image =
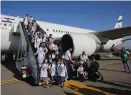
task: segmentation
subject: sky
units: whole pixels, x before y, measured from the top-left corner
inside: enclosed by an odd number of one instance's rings
[[[113,29],[120,14],[121,15],[123,16],[123,26],[131,26],[131,1],[126,1],[128,2],[122,1],[99,1],[82,1],[84,2],[78,1],[36,1],[2,1],[1,4],[1,13],[7,15],[24,17],[24,16],[27,12],[28,14],[33,16],[36,20],[38,20],[55,23],[60,24],[77,27],[94,30],[97,31],[112,29]],[[128,41],[124,44],[128,47],[131,48],[131,41]]]

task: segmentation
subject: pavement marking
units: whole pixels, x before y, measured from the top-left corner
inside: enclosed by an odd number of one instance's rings
[[[64,87],[66,87],[72,91],[73,92],[79,95],[86,95],[83,93],[86,93],[90,95],[91,94],[92,95],[92,93],[100,93],[102,95],[117,95],[115,94],[109,93],[101,90],[93,87],[87,86],[83,83],[73,80],[72,80],[65,82]]]
[[[20,80],[16,79],[11,79],[9,80],[4,80],[0,82],[0,84],[5,84],[9,83],[18,82]]]

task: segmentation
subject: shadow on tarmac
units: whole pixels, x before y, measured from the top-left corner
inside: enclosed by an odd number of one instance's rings
[[[118,70],[120,71],[117,70],[113,70],[105,69],[100,68],[100,70],[110,71],[119,72],[125,72],[123,71]]]
[[[5,60],[1,62],[2,65],[14,74],[13,77],[21,81],[25,81],[27,83],[32,86],[37,86],[34,81],[35,80],[31,77],[28,78],[24,80],[21,79],[21,76],[19,72],[16,68],[16,65],[12,59],[7,59],[9,60]]]
[[[131,86],[123,85],[124,84],[119,84],[114,82],[106,81],[99,81],[102,83],[115,86],[126,88],[131,89]]]
[[[127,85],[131,85],[131,83],[123,82],[117,81],[113,81],[116,82],[121,83]]]
[[[17,69],[16,70],[16,65],[11,58],[10,61],[8,58],[7,60],[1,61],[1,64],[10,71],[14,74],[18,76],[20,76],[20,75]]]
[[[75,94],[67,92],[64,93],[67,95],[105,95],[105,93],[94,90],[93,90],[86,88],[82,88],[72,85],[68,86],[68,88],[72,90],[80,93],[81,94]]]
[[[80,93],[80,94],[81,95],[131,95],[131,90],[122,90],[114,88],[98,87],[87,85],[88,86],[101,90],[102,92],[97,91],[85,88],[80,88],[73,85],[71,85],[67,88],[71,88],[69,89],[74,90]],[[79,94],[75,94],[64,91],[65,94],[68,95],[79,95]]]
[[[103,91],[107,91],[106,92],[118,95],[131,95],[131,90],[122,90],[115,88],[110,88],[102,87],[98,87],[87,85],[88,86],[97,88]]]
[[[67,95],[78,95],[76,94],[70,93],[70,92],[65,91],[63,92]]]

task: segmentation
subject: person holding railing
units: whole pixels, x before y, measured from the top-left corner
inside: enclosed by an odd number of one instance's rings
[[[28,18],[29,15],[27,13],[23,20],[25,29],[27,32],[28,28],[29,22],[29,16]]]
[[[38,24],[36,22],[36,20],[31,21],[33,22],[32,25],[32,30],[35,34]]]
[[[34,19],[33,18],[31,15],[29,18],[29,27],[32,27],[32,23]]]

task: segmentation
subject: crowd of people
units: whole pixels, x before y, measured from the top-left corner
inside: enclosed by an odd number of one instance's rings
[[[89,60],[89,59],[85,52],[83,51],[78,62],[76,62],[72,60],[72,56],[71,54],[72,48],[69,48],[67,51],[63,52],[61,51],[60,47],[53,43],[52,33],[48,36],[44,30],[40,28],[36,21],[33,17],[26,14],[26,16],[24,18],[23,22],[25,29],[26,30],[31,44],[34,51],[34,54],[37,60],[39,68],[40,74],[40,78],[42,82],[42,86],[46,84],[47,87],[51,86],[48,84],[50,83],[53,85],[57,80],[58,75],[59,77],[58,79],[60,83],[61,88],[62,86],[63,88],[65,80],[69,79],[69,80],[73,78],[73,75],[80,79],[80,81],[85,81],[83,80],[88,78],[87,77],[91,76],[94,74],[94,76],[95,79],[102,75],[98,72],[99,64],[95,59],[93,56],[91,60]],[[99,74],[97,74],[92,72],[96,72]],[[93,77],[89,77],[91,78],[93,78]]]
[[[51,84],[54,84],[55,80],[56,82],[56,77],[59,76],[59,81],[62,87],[64,86],[64,82],[68,79],[69,80],[73,78],[72,76],[75,75],[76,77],[77,78],[79,77],[82,82],[85,79],[87,79],[87,70],[89,66],[89,64],[88,64],[90,60],[88,58],[85,52],[83,51],[81,56],[80,57],[80,62],[75,62],[72,60],[72,56],[71,54],[72,48],[70,48],[66,51],[65,52],[61,52],[60,48],[56,45],[53,42],[52,34],[49,35],[49,38],[48,36],[44,30],[42,30],[33,18],[27,14],[26,15],[24,18],[24,21],[23,21],[25,29],[26,30],[32,46],[33,50],[34,50],[34,54],[36,57],[40,71],[40,76],[41,80],[43,83],[44,85],[46,82],[47,87],[49,87],[49,79],[51,80]],[[75,74],[74,73],[75,71]]]

